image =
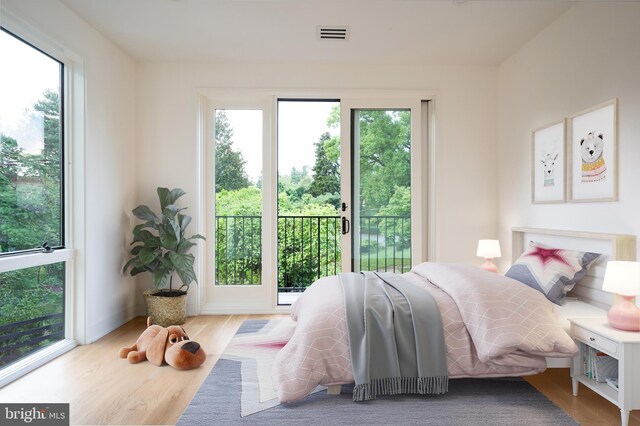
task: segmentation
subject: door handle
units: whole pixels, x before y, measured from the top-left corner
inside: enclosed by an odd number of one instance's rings
[[[342,233],[343,235],[347,234],[350,230],[350,222],[344,217],[342,217]]]

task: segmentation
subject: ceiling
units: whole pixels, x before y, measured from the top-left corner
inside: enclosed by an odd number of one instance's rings
[[[61,0],[67,6],[139,62],[248,63],[294,62],[299,63],[350,63],[371,64],[382,63],[444,65],[498,65],[573,5],[574,1],[542,0],[497,1],[491,0]],[[318,25],[342,25],[351,27],[348,41],[322,41],[317,38],[316,29]]]

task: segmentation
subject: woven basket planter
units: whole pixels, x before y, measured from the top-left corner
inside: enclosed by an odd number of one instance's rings
[[[186,311],[187,293],[176,297],[165,297],[155,295],[160,291],[151,289],[143,291],[143,295],[145,300],[147,315],[151,317],[152,323],[165,327],[182,324],[186,321]]]

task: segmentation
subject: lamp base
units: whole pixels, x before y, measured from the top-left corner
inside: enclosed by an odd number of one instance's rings
[[[493,262],[492,258],[486,258],[485,261],[480,267],[481,268],[491,272],[497,273],[498,270],[496,265]]]
[[[619,303],[611,307],[611,308],[608,312],[607,317],[609,324],[613,327],[617,329],[629,331],[640,331],[640,309],[632,301],[634,296],[622,296],[623,300]]]

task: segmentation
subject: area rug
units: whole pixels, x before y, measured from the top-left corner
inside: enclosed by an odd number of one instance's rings
[[[285,345],[292,333],[295,323],[287,319],[271,320],[249,320],[244,322],[177,423],[182,426],[252,424],[261,425],[284,424],[322,425],[327,424],[369,425],[408,424],[433,425],[477,425],[560,426],[579,425],[573,419],[525,381],[521,379],[451,379],[448,393],[444,395],[408,396],[407,395],[379,398],[373,401],[356,403],[352,401],[352,387],[344,386],[342,394],[336,396],[328,395],[322,386],[313,393],[295,404],[278,404],[275,386],[271,380],[271,363],[278,350]]]

